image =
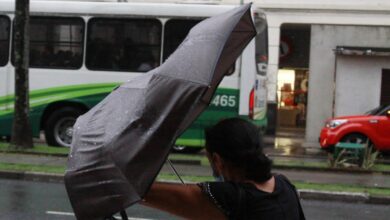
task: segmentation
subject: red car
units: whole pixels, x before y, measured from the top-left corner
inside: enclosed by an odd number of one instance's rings
[[[364,115],[352,116],[347,116],[332,118],[327,120],[324,127],[321,132],[319,141],[322,149],[332,151],[335,145],[339,142],[366,143],[367,139],[372,143],[373,143],[376,149],[382,151],[386,151],[390,150],[390,105],[383,105],[368,112]]]

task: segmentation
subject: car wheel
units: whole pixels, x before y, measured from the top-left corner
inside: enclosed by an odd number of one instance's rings
[[[362,134],[354,133],[346,136],[341,140],[342,142],[351,143],[363,144],[366,149],[365,150],[365,151],[372,147],[371,143],[367,136],[366,136]],[[364,161],[363,157],[359,157],[356,162],[357,162],[358,166],[361,167]]]
[[[367,140],[368,140],[367,136],[366,136],[362,134],[355,133],[347,135],[341,139],[341,142],[351,143],[366,144]]]
[[[84,113],[79,109],[71,107],[66,107],[55,111],[48,118],[46,122],[45,131],[45,136],[47,144],[52,146],[69,147],[71,146],[72,139],[73,133],[73,126],[76,121],[77,117]]]
[[[197,153],[201,151],[203,149],[199,147],[189,147],[181,145],[175,145],[172,147],[172,151],[175,153]]]

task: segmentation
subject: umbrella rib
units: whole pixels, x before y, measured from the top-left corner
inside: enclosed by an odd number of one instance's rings
[[[186,185],[180,176],[177,171],[174,167],[170,159],[167,159],[168,162],[173,171],[177,177],[178,177],[182,184]]]

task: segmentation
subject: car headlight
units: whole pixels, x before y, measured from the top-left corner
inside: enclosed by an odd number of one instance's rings
[[[348,122],[348,120],[344,119],[338,119],[334,120],[331,120],[326,123],[326,127],[329,128],[335,128],[339,126]]]

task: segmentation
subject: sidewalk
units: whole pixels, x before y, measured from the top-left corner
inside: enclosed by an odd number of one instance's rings
[[[342,184],[357,185],[371,187],[390,188],[390,175],[386,175],[375,173],[353,173],[339,172],[311,171],[310,170],[274,169],[273,172],[283,174],[293,181],[327,184]],[[41,156],[37,155],[5,153],[0,153],[0,162],[4,163],[19,164],[44,165],[49,166],[66,166],[67,157]],[[194,165],[175,163],[175,167],[180,175],[197,176],[211,176],[211,170],[208,166]],[[171,168],[166,164],[162,167],[161,173],[174,174]]]

